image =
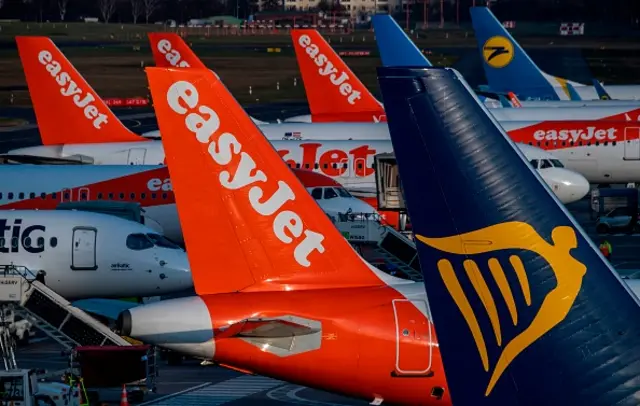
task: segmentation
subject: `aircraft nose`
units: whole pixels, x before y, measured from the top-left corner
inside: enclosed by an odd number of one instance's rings
[[[590,187],[589,183],[585,177],[578,173],[573,171],[561,168],[553,168],[551,176],[552,189],[560,200],[565,204],[574,202],[579,200],[586,196],[589,193]]]

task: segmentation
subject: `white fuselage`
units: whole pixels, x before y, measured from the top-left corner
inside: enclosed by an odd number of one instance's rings
[[[80,211],[60,210],[1,210],[0,215],[0,249],[3,265],[11,264],[27,267],[34,275],[39,271],[45,271],[45,284],[57,293],[69,300],[95,297],[112,298],[135,296],[154,296],[182,291],[192,287],[192,279],[186,254],[182,249],[160,247],[153,245],[144,249],[137,246],[131,247],[133,235],[159,235],[156,231],[141,224],[110,215]]]

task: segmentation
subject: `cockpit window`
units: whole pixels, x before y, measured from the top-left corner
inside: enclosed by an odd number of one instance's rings
[[[155,245],[145,234],[139,233],[135,234],[131,234],[127,237],[126,241],[126,245],[129,249],[134,250],[143,250],[151,248]]]
[[[157,234],[148,233],[147,236],[156,246],[164,248],[176,249],[180,249],[182,248],[165,237],[161,235]]]
[[[316,200],[318,200],[322,199],[322,188],[314,188],[311,193],[312,197]]]
[[[536,159],[532,159],[531,161],[530,159],[530,162],[534,169],[538,169],[539,162],[540,161]]]
[[[324,191],[324,199],[330,199],[338,197],[338,195],[334,189],[332,188],[325,188]]]
[[[342,188],[335,188],[335,189],[338,193],[340,197],[347,198],[351,198],[352,196],[346,189]]]
[[[557,159],[553,159],[549,161],[551,161],[554,167],[559,168],[564,168],[564,166],[561,162],[561,161]]]
[[[552,162],[551,164],[550,160],[544,159],[546,160],[541,160],[541,162],[540,169],[544,169],[553,167]]]

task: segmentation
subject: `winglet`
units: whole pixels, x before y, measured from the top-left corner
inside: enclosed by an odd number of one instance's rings
[[[391,16],[386,14],[380,14],[372,16],[372,21],[383,66],[391,67],[400,66],[428,67],[433,65],[429,61],[406,34],[403,30]]]
[[[383,283],[346,241],[260,131],[214,73],[208,70],[146,68],[166,155],[180,220],[196,289],[198,295],[240,291],[289,290],[328,287],[376,286]]]
[[[126,128],[49,38],[33,36],[15,36],[19,52],[43,144],[48,145],[148,141]]]
[[[594,78],[592,81],[594,88],[596,91],[599,98],[599,99],[604,100],[611,100],[611,98],[607,91],[605,89],[603,85],[598,80]]]
[[[394,150],[416,241],[427,294],[434,319],[453,404],[481,406],[508,405],[565,405],[634,404],[640,393],[640,363],[640,332],[639,303],[585,234],[482,104],[478,102],[462,77],[451,69],[380,68],[378,74]],[[536,377],[544,377],[543,385]]]
[[[471,17],[480,54],[483,61],[483,66],[488,83],[494,90],[505,92],[514,91],[521,99],[560,100],[558,94],[552,85],[543,73],[514,39],[507,30],[487,7],[470,7]]]
[[[349,68],[342,59],[315,29],[293,29],[291,33],[295,52],[308,100],[313,122],[358,121],[374,121],[374,118],[384,114],[384,109],[366,87]]]

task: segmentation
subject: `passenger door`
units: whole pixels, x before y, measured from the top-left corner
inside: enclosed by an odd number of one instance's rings
[[[72,261],[71,270],[97,270],[96,257],[96,247],[97,231],[95,228],[87,227],[76,227],[73,229],[72,248]]]
[[[396,326],[396,353],[395,376],[404,376],[427,375],[431,373],[432,341],[432,337],[431,324],[424,314],[429,314],[426,301],[420,300],[395,299],[392,301]]]
[[[129,148],[128,158],[128,162],[126,162],[130,165],[143,165],[145,162],[146,148],[132,148],[130,150]]]
[[[625,127],[624,134],[624,160],[640,160],[640,127]]]

